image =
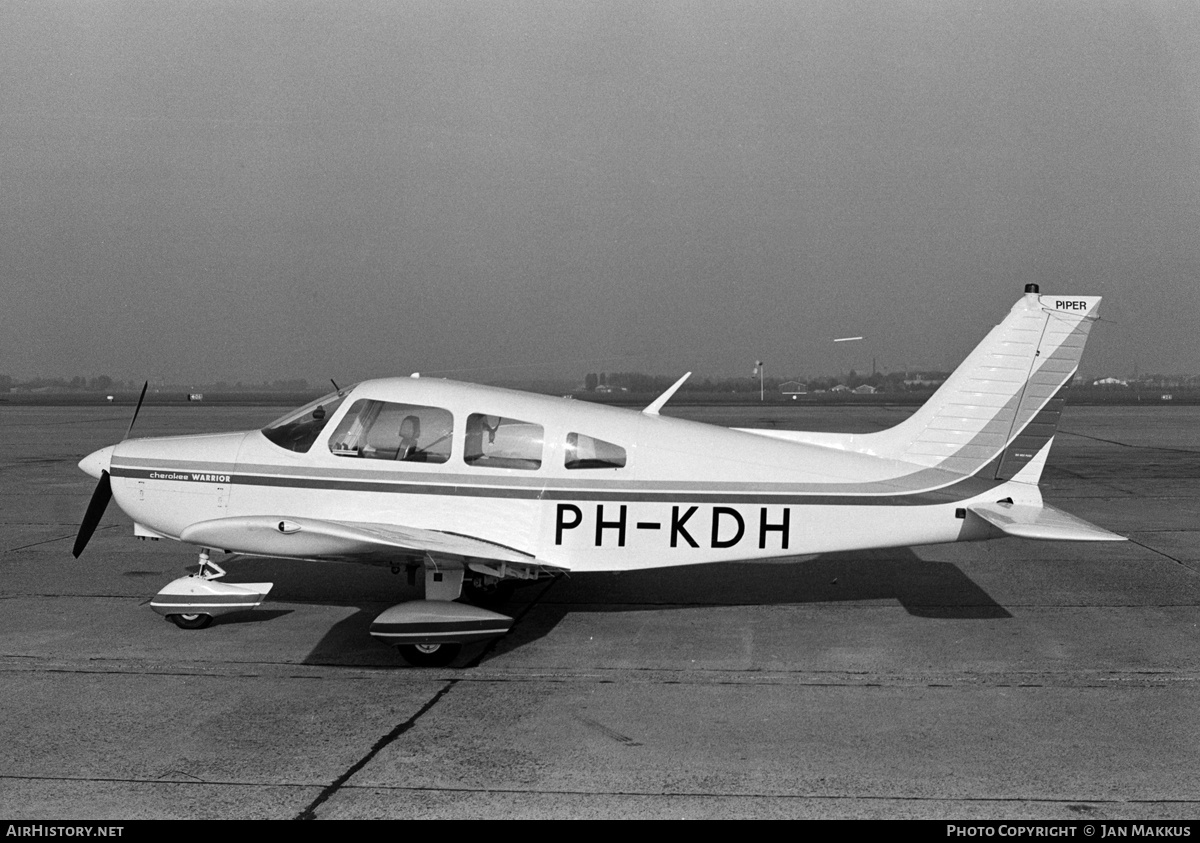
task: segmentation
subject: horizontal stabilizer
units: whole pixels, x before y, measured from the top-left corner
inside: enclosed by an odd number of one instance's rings
[[[1008,535],[1030,539],[1068,541],[1123,541],[1127,539],[1067,513],[1049,506],[1019,505],[1004,503],[973,504],[967,509]]]

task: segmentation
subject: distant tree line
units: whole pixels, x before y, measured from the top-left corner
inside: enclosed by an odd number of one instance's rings
[[[7,375],[0,375],[0,392],[6,392],[15,389],[35,390],[46,389],[61,391],[104,391],[114,388],[124,388],[128,385],[122,381],[116,381],[109,376],[104,375],[88,378],[77,376],[70,378],[54,378],[40,377],[24,379],[15,379]]]
[[[852,389],[868,384],[882,392],[903,392],[915,389],[928,389],[928,382],[943,381],[948,374],[941,372],[907,373],[903,372],[875,373],[863,376],[852,369],[847,375],[781,377],[767,376],[761,384],[768,392],[778,392],[784,383],[799,382],[805,384],[809,392],[832,389],[840,384]],[[589,392],[618,390],[633,393],[661,393],[673,384],[678,377],[631,372],[589,373],[584,378],[583,390]],[[759,392],[760,378],[748,376],[729,378],[690,378],[681,388],[682,392],[736,393]]]
[[[19,379],[0,373],[0,393],[16,390],[21,391],[81,392],[139,391],[144,381],[117,380],[107,375],[91,377],[76,376],[69,378],[60,377],[56,378],[40,377]],[[164,385],[154,382],[154,386],[217,392],[234,391],[267,391],[304,392],[310,389],[308,380],[302,379],[281,379],[268,382],[252,383],[218,381],[213,383],[191,383]]]

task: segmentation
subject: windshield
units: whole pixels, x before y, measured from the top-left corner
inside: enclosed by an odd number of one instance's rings
[[[283,448],[300,453],[307,452],[352,387],[348,387],[335,393],[331,393],[281,417],[262,429],[262,433],[273,443]]]

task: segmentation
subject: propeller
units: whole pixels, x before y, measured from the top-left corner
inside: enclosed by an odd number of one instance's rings
[[[84,550],[103,516],[112,495],[110,473],[102,469],[99,481],[90,500],[82,520],[72,551],[74,557],[78,558]],[[148,387],[148,380],[143,386],[132,418],[123,440],[128,439],[141,407]]]
[[[103,471],[89,503],[81,523],[72,551],[74,557],[79,558],[99,523],[112,496],[110,475],[107,471]]]
[[[148,387],[148,379],[144,384],[142,389],[132,418],[122,441],[129,438],[141,407]]]

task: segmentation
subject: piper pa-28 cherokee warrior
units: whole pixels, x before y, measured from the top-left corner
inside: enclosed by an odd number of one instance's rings
[[[371,634],[394,645],[415,665],[448,665],[465,642],[486,640],[507,633],[513,619],[459,598],[504,593],[514,584],[571,572],[617,571],[1018,536],[1028,539],[1106,541],[1123,538],[1044,504],[1038,485],[1059,419],[1065,388],[1075,373],[1100,297],[1042,295],[1032,286],[924,406],[898,426],[870,434],[849,434],[725,428],[665,417],[658,413],[686,376],[642,412],[419,376],[365,381],[325,396],[257,431],[129,440],[85,456],[79,467],[99,480],[74,547],[81,553],[111,497],[133,519],[135,536],[178,540],[199,547],[199,572],[167,584],[150,605],[182,628],[206,627],[215,616],[260,605],[271,583],[225,584],[209,553],[391,565],[393,572],[424,570],[424,598],[390,607],[372,623]]]

